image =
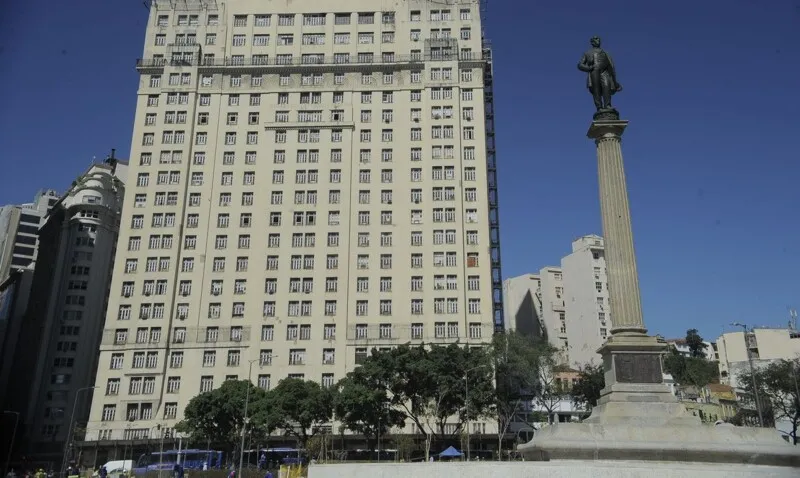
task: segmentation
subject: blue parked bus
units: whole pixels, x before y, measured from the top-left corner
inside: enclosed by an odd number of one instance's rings
[[[172,450],[161,452],[154,452],[142,454],[133,468],[133,474],[138,477],[143,476],[150,471],[157,471],[161,470],[171,473],[180,456],[180,463],[185,470],[202,470],[206,464],[208,469],[218,469],[222,467],[223,463],[223,452],[214,450],[186,449],[184,450]]]

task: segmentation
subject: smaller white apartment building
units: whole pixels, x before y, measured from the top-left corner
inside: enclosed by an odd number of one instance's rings
[[[517,330],[548,341],[562,352],[562,363],[577,368],[591,362],[599,363],[600,357],[596,352],[610,333],[611,325],[603,238],[596,235],[578,237],[572,244],[572,252],[561,260],[561,267],[544,267],[536,274],[526,274],[504,280],[504,319],[506,330]]]

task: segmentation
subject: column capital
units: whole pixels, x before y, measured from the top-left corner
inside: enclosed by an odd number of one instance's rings
[[[628,120],[601,120],[597,121],[592,121],[586,136],[598,142],[605,140],[619,140],[624,132],[628,124]]]

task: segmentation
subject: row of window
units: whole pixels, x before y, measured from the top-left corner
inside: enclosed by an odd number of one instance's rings
[[[449,274],[438,274],[433,277],[434,290],[458,291],[458,282],[457,275]],[[313,293],[313,278],[289,278],[288,293]],[[143,283],[143,295],[165,295],[166,281],[149,280]],[[233,295],[242,295],[247,293],[247,279],[234,279]],[[369,277],[357,277],[356,282],[356,292],[365,293],[370,292]],[[378,291],[387,293],[392,292],[393,277],[380,277]],[[325,293],[334,293],[339,291],[338,277],[325,278]],[[161,267],[169,263],[168,258],[154,259],[147,264],[152,264],[152,272],[162,272],[167,269]],[[277,294],[277,279],[268,277],[265,281],[264,292],[268,294]],[[223,295],[223,280],[211,280],[210,285],[210,295]],[[134,295],[135,287],[133,281],[124,281],[122,288],[122,297],[130,297]],[[179,284],[179,291],[182,296],[191,295],[192,280],[181,280]],[[479,276],[467,276],[467,291],[479,291]],[[415,275],[411,280],[412,293],[425,291],[422,286],[423,278]],[[214,273],[224,271],[225,258],[215,258],[213,262]],[[209,317],[219,317],[221,304],[209,304]],[[119,317],[122,320],[130,318],[130,305],[121,305]],[[78,327],[62,326],[62,335],[77,335]],[[149,317],[150,304],[142,304],[139,317]],[[184,260],[184,270],[193,268],[193,258]],[[126,273],[129,267],[135,268],[136,260],[129,260],[126,264]],[[302,303],[290,302],[289,309],[293,310]],[[246,270],[246,263],[240,258],[236,265],[245,264],[241,270]],[[310,301],[302,301],[303,309],[310,306]],[[297,256],[307,260],[309,256]],[[76,333],[68,333],[73,328]],[[455,256],[447,255],[448,259]],[[296,312],[288,315],[298,315]]]
[[[458,254],[454,251],[435,251],[431,253],[434,267],[458,267]],[[310,253],[305,255],[291,255],[289,263],[291,270],[315,270],[315,255]],[[149,258],[146,263],[146,272],[168,271],[170,267],[169,258]],[[161,286],[151,280],[146,280],[143,284],[143,293],[148,294],[162,295],[167,288],[165,284]],[[356,259],[357,268],[361,270],[368,270],[370,266],[370,254],[357,254]],[[479,252],[466,252],[466,267],[476,269],[479,265]],[[279,255],[268,255],[266,259],[266,271],[279,271]],[[379,261],[380,269],[388,270],[392,268],[393,254],[379,254]],[[338,255],[329,253],[326,257],[326,270],[332,270],[338,269]],[[424,262],[422,253],[411,253],[411,269],[422,268]],[[225,268],[225,258],[219,257],[212,260],[212,268],[214,272],[223,272]],[[126,259],[125,273],[132,273],[138,271],[138,259]],[[132,296],[134,292],[133,281],[124,281],[122,289],[122,296]],[[249,257],[237,257],[237,270],[244,271],[248,270]],[[194,271],[194,258],[184,258],[182,264],[182,271]]]
[[[171,268],[171,257],[149,257],[142,260],[144,264],[143,271],[147,273],[160,272],[168,272]],[[291,270],[314,270],[314,259],[313,255],[291,255]],[[434,266],[440,267],[445,266],[453,267],[457,266],[457,254],[453,252],[433,252]],[[456,230],[438,230],[434,240],[435,245],[456,244]],[[292,246],[296,248],[309,248],[315,246],[314,234],[294,234]],[[228,258],[215,256],[211,262],[213,272],[225,272]],[[130,258],[125,261],[124,274],[133,274],[139,271],[140,259]],[[235,272],[247,272],[249,268],[249,257],[245,256],[235,257]],[[180,272],[195,272],[195,257],[184,257],[181,262]],[[380,269],[391,269],[392,263],[392,254],[380,254]],[[369,269],[369,254],[357,254],[357,265],[359,269]],[[478,253],[467,253],[467,267],[472,268],[478,266]],[[358,246],[363,247],[369,246],[369,236],[366,232],[358,235]],[[270,261],[267,267],[278,267]],[[332,284],[330,288],[335,289],[337,284]]]
[[[172,344],[195,343],[215,344],[225,342],[236,343],[249,341],[249,327],[222,327],[211,326],[198,329],[191,334],[183,327],[173,328]],[[353,330],[350,339],[360,340],[373,339],[394,339],[409,338],[413,340],[426,340],[424,323],[412,323],[409,330],[410,335],[395,335],[395,327],[391,324],[381,324],[374,326],[359,324]],[[131,369],[157,369],[159,365],[159,351],[133,351]],[[434,322],[434,339],[460,339],[459,322]],[[294,329],[287,328],[287,341],[305,340],[311,340],[311,326],[300,326]],[[152,337],[156,329],[160,339],[160,328],[143,328],[139,328],[137,334],[137,344],[153,344]],[[128,329],[117,329],[113,331],[113,345],[128,345]],[[481,339],[484,326],[478,322],[471,322],[468,328],[469,339]],[[116,352],[111,354],[110,369],[123,369],[125,352]],[[261,329],[260,342],[270,342],[274,340],[274,325],[263,325]],[[180,368],[183,363],[183,351],[172,350],[170,354],[170,368]],[[329,324],[324,327],[325,340],[332,341],[336,339],[335,325]],[[261,365],[271,365],[273,356],[271,350],[261,350]],[[332,364],[334,359],[334,349],[323,349],[323,362]],[[53,375],[51,382],[55,384],[68,383],[70,375]],[[289,365],[296,364],[290,358]]]
[[[320,129],[298,129],[296,142],[301,143],[317,143],[321,141],[322,134]],[[161,145],[184,144],[185,138],[185,132],[168,130],[161,133]],[[431,139],[455,139],[454,132],[455,128],[451,125],[431,126]],[[476,128],[472,126],[463,126],[461,130],[461,140],[476,140]],[[330,132],[330,141],[336,143],[344,142],[345,129],[333,128]],[[259,137],[259,131],[250,131],[245,134],[245,145],[258,145]],[[363,129],[358,131],[360,143],[370,143],[373,139],[373,131],[369,129]],[[224,145],[232,146],[237,144],[238,132],[225,132],[223,138]],[[394,138],[394,129],[386,128],[380,131],[380,142],[392,142]],[[423,141],[423,128],[411,127],[409,138],[412,141]],[[285,130],[274,130],[274,143],[286,143],[289,133]],[[195,137],[195,145],[207,145],[209,137],[207,132],[196,132]],[[143,133],[142,146],[151,146],[155,144],[155,133]]]
[[[436,87],[430,89],[430,100],[452,100],[456,96],[453,87]],[[189,93],[170,92],[165,94],[166,105],[189,105]],[[226,94],[227,105],[231,107],[245,106],[241,100],[242,94]],[[401,94],[401,92],[388,91],[380,93],[381,103],[390,104],[395,102],[395,93]],[[474,89],[459,88],[461,102],[472,101],[474,97]],[[422,102],[423,96],[423,90],[409,90],[409,98],[412,103]],[[159,107],[161,94],[149,94],[147,98],[147,107]],[[345,100],[345,92],[335,90],[332,94],[332,104],[343,104]],[[261,106],[262,94],[248,94],[248,106]],[[211,106],[212,94],[200,94],[198,104],[202,107]],[[373,92],[360,92],[360,104],[372,104]],[[289,104],[289,93],[278,93],[277,104]],[[281,85],[289,85],[290,75],[280,75],[279,81]],[[344,84],[344,73],[335,75],[334,84]],[[312,81],[317,84],[316,75]],[[320,85],[323,79],[319,78]]]
[[[458,290],[457,276],[452,274],[438,274],[433,276],[434,290]],[[313,278],[289,278],[288,293],[313,293]],[[147,258],[147,272],[165,272],[169,270],[170,258]],[[308,269],[313,270],[313,256],[292,256],[297,258],[297,266],[294,270]],[[150,280],[143,283],[144,295],[162,295],[157,283]],[[234,295],[246,294],[247,289],[247,279],[235,279],[233,289]],[[325,292],[332,293],[339,291],[338,277],[326,278]],[[369,292],[369,277],[357,277],[356,282],[356,292]],[[380,292],[392,292],[392,277],[379,277]],[[277,293],[277,279],[266,278],[264,292],[270,294]],[[226,259],[217,257],[212,261],[212,272],[224,272]],[[221,295],[223,291],[223,280],[211,280],[211,295]],[[479,276],[467,276],[468,291],[479,291]],[[186,296],[191,294],[192,281],[184,280],[179,283],[180,294]],[[236,263],[236,272],[247,272],[247,257],[238,257]],[[125,281],[123,285],[122,295],[126,297],[134,295],[134,287],[131,281]],[[184,258],[181,271],[190,272],[194,270],[194,258]],[[411,280],[412,291],[418,292],[423,290],[421,285],[422,277],[413,276]],[[136,272],[138,264],[137,259],[127,259],[125,273]],[[441,265],[455,263],[455,254],[448,254],[437,257],[454,260],[443,260]],[[391,264],[391,258],[382,257],[382,269],[388,269]],[[64,332],[65,328],[69,329],[72,326],[62,326],[62,335],[78,335]],[[468,268],[477,264],[477,260],[468,261]],[[360,270],[368,267],[359,267]]]
[[[296,122],[304,123],[322,122],[327,120],[323,110],[303,110],[296,112]],[[435,139],[440,138],[446,138],[453,139],[454,125],[438,125],[431,127],[431,137]],[[186,111],[166,111],[164,115],[164,124],[185,124],[187,115]],[[432,106],[431,111],[431,119],[449,119],[453,117],[453,106]],[[174,135],[181,134],[180,141],[185,140],[185,131],[163,131],[162,136],[162,142],[169,141],[168,145],[179,139]],[[286,123],[290,121],[290,111],[286,110],[275,111],[274,122]],[[394,121],[394,110],[386,109],[381,111],[381,122],[389,124]],[[335,122],[344,120],[344,110],[330,110],[330,121]],[[462,110],[462,118],[466,121],[474,120],[474,108],[465,106]],[[372,110],[361,110],[359,120],[363,123],[372,123]],[[226,124],[233,126],[238,124],[240,113],[232,112],[227,114]],[[145,126],[154,126],[157,121],[157,113],[146,113],[145,118]],[[247,116],[247,124],[256,125],[259,121],[259,112],[250,112]],[[198,124],[207,125],[209,121],[209,113],[198,113]],[[411,121],[418,122],[421,118],[421,109],[411,109]],[[392,131],[383,128],[381,136],[382,140],[386,140],[386,131]]]
[[[449,244],[457,244],[458,230],[450,229],[434,229],[432,233],[432,244],[436,245]],[[153,234],[148,237],[147,248],[151,250],[170,250],[173,245],[173,236],[168,234]],[[316,233],[293,233],[291,237],[291,247],[314,247],[316,243]],[[393,232],[381,232],[377,243],[382,247],[391,247],[393,243]],[[410,246],[422,246],[424,242],[424,236],[422,231],[410,231]],[[267,237],[267,248],[281,248],[281,235],[277,233],[270,233]],[[479,235],[477,230],[466,230],[465,235],[465,241],[467,245],[479,245]],[[340,243],[340,234],[336,232],[331,232],[326,234],[326,247],[338,247]],[[128,251],[139,251],[142,247],[142,236],[131,236],[128,241]],[[237,236],[237,249],[250,249],[251,237],[248,233]],[[184,239],[184,249],[194,251],[197,247],[197,235],[187,235]],[[371,241],[369,232],[358,232],[357,237],[357,245],[362,246],[369,246]],[[194,269],[193,259],[185,257],[184,261],[192,261],[183,264],[182,268]],[[227,236],[222,240],[214,243],[219,245],[221,249],[227,248]],[[244,261],[247,257],[236,259]],[[169,263],[165,267],[169,269]]]
[[[139,305],[139,319],[163,319],[165,312],[165,303],[143,303]],[[455,291],[459,289],[457,275],[435,275],[433,279],[435,291]],[[291,278],[289,282],[289,293],[307,294],[313,292],[313,278]],[[301,301],[295,300],[287,303],[287,313],[291,316],[306,316],[311,315],[312,300]],[[445,313],[445,310],[457,310],[457,301],[438,298],[433,300],[435,313]],[[216,319],[222,317],[223,304],[218,302],[211,302],[208,307],[208,318]],[[117,320],[131,320],[133,305],[121,304],[118,310]],[[378,291],[385,293],[392,293],[392,277],[380,277],[378,281]],[[275,295],[279,289],[277,279],[268,278],[264,282],[264,294]],[[411,292],[425,292],[423,276],[415,276],[410,279]],[[328,277],[325,281],[325,293],[337,293],[339,289],[338,278]],[[361,277],[356,279],[356,292],[361,293],[370,293],[369,279]],[[467,276],[467,291],[480,291],[480,276]],[[275,317],[277,304],[275,301],[265,301],[263,305],[263,315]],[[189,303],[178,303],[176,309],[178,319],[186,319],[189,315]],[[232,317],[242,317],[244,313],[244,302],[233,302],[231,312]],[[234,294],[245,294],[247,289],[246,280],[236,280],[234,284]],[[325,301],[325,310],[327,315],[336,315],[337,301]],[[477,314],[480,309],[480,300],[469,300],[467,309]],[[221,295],[223,290],[221,281],[212,281],[212,295]],[[383,315],[390,313],[392,304],[390,300],[380,302],[380,311]],[[181,296],[188,296],[191,292],[191,282],[181,281]],[[423,301],[415,299],[411,301],[413,310],[422,313]],[[364,303],[363,310],[366,315],[368,303]],[[128,288],[129,293],[133,294],[133,290]],[[154,293],[150,295],[165,295]]]
[[[294,172],[294,184],[316,184],[320,182],[320,172],[316,169],[299,169]],[[456,166],[431,166],[431,180],[437,181],[456,180]],[[160,171],[154,175],[156,179],[155,185],[178,185],[181,181],[181,171]],[[168,203],[167,198],[171,196],[177,201],[178,192],[156,192],[155,197],[155,205],[176,205]],[[463,181],[472,182],[478,180],[477,167],[467,166],[463,168]],[[358,173],[358,184],[368,184],[372,182],[372,169],[360,169]],[[341,169],[330,169],[328,173],[328,182],[332,184],[342,183],[343,176]],[[256,171],[243,171],[241,184],[247,186],[255,185],[256,179]],[[220,177],[220,186],[234,186],[234,172],[221,172]],[[394,169],[380,169],[380,183],[393,183]],[[272,170],[271,184],[285,184],[285,170]],[[143,172],[137,174],[136,187],[146,187],[150,185],[150,173]],[[205,176],[203,172],[192,172],[190,178],[192,186],[203,186]],[[411,182],[419,182],[424,180],[422,168],[411,168],[409,173]],[[76,239],[76,245],[94,247],[94,238],[80,237]],[[412,197],[416,196],[422,200],[422,189],[415,189],[411,191]],[[371,156],[362,152],[362,156],[368,162]]]
[[[455,159],[455,145],[431,145],[431,158],[435,160],[442,159]],[[298,164],[310,163],[314,164],[319,163],[321,153],[319,149],[301,149],[296,151],[296,160]],[[182,164],[183,151],[176,150],[174,151],[161,151],[159,155],[159,164]],[[476,157],[476,148],[472,146],[465,146],[462,150],[462,160],[467,161],[473,161]],[[285,164],[287,155],[287,150],[279,149],[273,152],[273,164]],[[361,148],[358,153],[359,162],[366,164],[372,162],[372,150]],[[232,151],[227,151],[222,153],[222,165],[234,165],[236,161],[236,153]],[[393,162],[394,152],[392,148],[383,148],[380,152],[380,162]],[[342,149],[332,149],[329,154],[329,162],[334,163],[341,163],[343,155]],[[201,166],[206,164],[206,152],[195,152],[193,157],[192,165]],[[410,151],[410,161],[418,162],[423,160],[422,148],[412,147]],[[244,155],[244,165],[256,165],[257,151],[247,151]],[[140,155],[139,166],[148,166],[152,164],[152,153],[145,152]],[[157,184],[179,184],[179,177],[174,180],[168,176],[165,178],[161,178]],[[137,186],[148,186],[149,180],[142,179],[141,185],[137,176]]]
[[[399,338],[395,333],[395,324],[384,323],[377,326],[371,326],[367,324],[356,324],[353,330],[353,339],[379,338],[384,339]],[[215,343],[221,340],[221,332],[229,331],[229,342],[239,342],[248,337],[243,327],[231,327],[225,330],[212,326],[203,329],[202,342]],[[162,338],[161,327],[138,327],[136,331],[135,344],[159,344]],[[286,326],[286,341],[312,340],[312,324],[291,324]],[[158,366],[158,352],[134,352],[133,357],[133,368],[154,368]],[[459,338],[458,322],[434,322],[434,338]],[[478,339],[482,337],[483,323],[473,322],[468,325],[469,338]],[[424,323],[413,323],[410,328],[410,339],[423,339]],[[183,363],[183,351],[172,351],[170,357],[170,368],[180,368]],[[323,339],[328,340],[336,340],[336,324],[323,324]],[[124,352],[112,353],[110,369],[123,369]],[[128,329],[115,329],[114,344],[128,343]],[[262,326],[261,341],[272,341],[274,337],[274,325]],[[185,342],[186,330],[177,327],[174,331],[173,342],[178,343]],[[268,365],[272,362],[272,350],[261,350],[261,365]],[[324,349],[323,355],[325,363],[333,363],[333,349]],[[73,360],[63,358],[58,360]]]
[[[252,74],[203,74],[200,78],[200,87],[207,87],[218,86],[221,81],[224,85],[227,77],[227,85],[232,88],[244,87],[257,88],[268,85],[264,80],[271,81],[271,77],[268,75]],[[423,75],[421,70],[410,70],[406,79],[406,72],[388,72],[378,73],[378,80],[375,73],[362,73],[360,79],[360,86],[376,85],[380,81],[383,86],[393,85],[397,82],[409,82],[413,84],[422,83]],[[291,75],[287,74],[278,75],[277,86],[325,86],[325,73],[304,73],[299,76],[299,83],[294,82]],[[437,83],[456,81],[451,68],[430,68],[430,80]],[[186,73],[169,75],[169,86],[192,85],[191,74]],[[462,83],[471,83],[474,77],[472,69],[461,69],[459,78]],[[152,88],[161,87],[161,75],[152,76],[148,84]],[[256,55],[252,57],[253,62],[267,64],[269,60],[268,55]],[[338,74],[334,76],[334,83],[343,85],[346,78],[343,74]],[[344,94],[337,92],[332,92],[334,99],[339,97],[344,98]],[[288,104],[288,102],[280,103],[282,95],[288,95],[288,93],[279,93],[279,104]],[[238,63],[244,63],[243,57]],[[356,86],[352,81],[349,85]],[[206,58],[209,62],[214,59]],[[231,63],[236,63],[232,58]]]
[[[433,224],[446,223],[457,223],[459,214],[456,208],[432,208],[432,220]],[[318,226],[317,211],[294,211],[292,215],[292,225],[297,227],[304,226]],[[153,213],[150,226],[154,228],[170,228],[176,226],[177,213]],[[268,219],[268,227],[280,227],[282,223],[282,212],[270,212]],[[423,225],[423,210],[413,209],[410,212],[410,225]],[[478,209],[469,208],[464,210],[464,222],[469,223],[478,223]],[[339,211],[329,211],[326,223],[330,226],[339,226],[341,222],[341,215]],[[132,215],[130,229],[143,229],[145,225],[144,215]],[[357,217],[357,225],[364,226],[369,226],[371,222],[369,211],[359,211]],[[200,214],[188,214],[185,227],[190,228],[198,228],[200,219]],[[381,211],[381,225],[395,225],[391,211]],[[217,235],[215,249],[226,249],[228,245],[228,235]],[[247,228],[252,226],[252,216],[246,213],[240,220],[240,227]],[[166,194],[164,205],[177,205],[177,197]],[[229,216],[222,215],[222,225],[217,227],[228,227],[229,221]],[[470,203],[477,199],[477,194],[465,196]],[[192,202],[190,197],[189,206],[201,206],[200,200]],[[282,201],[271,204],[279,205]]]
[[[356,39],[355,43],[362,45],[367,45],[379,43],[386,44],[395,44],[396,34],[394,30],[378,32],[359,32],[355,34],[341,31],[331,33],[334,45],[348,45],[352,43],[352,38]],[[294,46],[296,37],[302,46],[316,46],[325,45],[330,37],[325,33],[278,33],[274,37],[276,46]],[[231,47],[243,47],[248,45],[248,38],[250,38],[250,45],[257,47],[270,46],[271,35],[267,33],[255,33],[251,35],[239,33],[234,33],[231,38]],[[412,28],[409,33],[409,38],[413,43],[427,38],[433,40],[444,40],[455,38],[452,28],[430,28],[428,37],[423,37],[422,29]],[[177,45],[197,45],[198,41],[196,33],[178,33],[173,36],[173,43]],[[473,39],[472,28],[467,26],[456,30],[457,38],[467,41]],[[204,45],[209,46],[219,45],[218,34],[214,32],[207,32],[204,37]],[[168,42],[167,34],[157,32],[153,41],[154,46],[167,46]]]
[[[446,298],[439,297],[432,300],[433,306],[433,315],[459,314],[459,299],[454,297]],[[290,317],[310,317],[314,315],[312,300],[303,301],[290,300],[287,304],[286,315]],[[153,304],[152,310],[149,304],[141,304],[140,309],[140,319],[162,319],[164,312],[164,304]],[[393,315],[393,301],[389,299],[382,299],[377,301],[379,315],[384,316]],[[410,314],[417,316],[425,314],[424,299],[410,299],[409,306]],[[370,316],[369,300],[357,300],[355,304],[355,315],[361,317]],[[246,302],[233,302],[231,309],[231,318],[243,318],[246,313]],[[468,298],[467,303],[467,313],[471,315],[481,314],[481,300],[477,298]],[[263,317],[276,317],[277,302],[273,301],[263,301],[262,311]],[[333,316],[337,315],[338,300],[325,300],[323,316]],[[222,318],[222,304],[217,302],[209,304],[208,319]],[[129,319],[131,315],[131,305],[121,305],[118,314],[118,319],[123,320]],[[178,318],[188,317],[189,311],[189,304],[178,304]]]
[[[264,86],[264,75],[249,75],[231,74],[227,76],[227,85],[233,88],[249,86],[254,88]],[[429,68],[430,80],[436,82],[447,82],[455,80],[452,68]],[[300,75],[300,86],[319,86],[325,84],[325,73],[305,73]],[[169,77],[169,86],[191,85],[191,73],[171,73]],[[398,81],[398,73],[391,71],[377,74],[380,81],[384,86],[393,85]],[[213,74],[205,74],[200,77],[200,86],[205,87],[215,86],[218,78],[224,80],[225,76],[217,76]],[[367,86],[378,84],[374,73],[361,73],[361,86]],[[422,83],[422,70],[411,70],[407,81],[414,83]],[[459,79],[464,83],[472,82],[473,77],[472,69],[462,69]],[[283,74],[278,77],[278,86],[292,86],[291,76]],[[148,85],[152,88],[157,88],[161,86],[161,75],[151,75]],[[432,94],[431,99],[450,99],[437,94]],[[281,96],[289,93],[279,93],[279,104],[289,104],[280,102]],[[267,56],[262,54],[264,63],[270,60]],[[361,104],[372,102],[371,97],[367,102],[362,99]],[[337,92],[333,92],[333,97],[337,97]]]
[[[350,25],[354,13],[306,13],[302,14],[290,13],[275,14],[276,26],[294,26],[298,16],[302,19],[299,24],[306,26],[325,26],[330,14],[333,19],[333,25]],[[156,26],[161,27],[167,27],[171,25],[186,27],[196,27],[200,25],[200,14],[183,14],[173,15],[170,21],[170,14],[159,14],[156,18]],[[233,14],[233,27],[268,27],[273,25],[273,14],[264,13],[251,15],[245,14]],[[458,16],[450,9],[430,10],[427,15],[428,20],[434,22],[443,22],[454,21],[458,18],[463,21],[472,20],[472,10],[468,7],[463,7],[458,9]],[[396,13],[392,11],[384,11],[380,12],[356,12],[356,25],[370,25],[375,24],[378,16],[382,25],[394,25],[396,21]],[[221,26],[221,20],[218,14],[209,13],[205,18],[205,26]],[[417,23],[422,21],[424,12],[420,10],[413,10],[409,12],[408,22]]]
[[[398,55],[394,52],[358,52],[354,55],[350,52],[337,52],[327,56],[323,53],[303,53],[298,56],[292,53],[277,53],[272,60],[269,54],[253,54],[249,58],[243,54],[236,54],[219,58],[213,53],[204,53],[201,58],[194,48],[184,51],[173,51],[169,60],[162,54],[155,54],[150,58],[141,61],[142,65],[157,67],[165,67],[168,63],[180,66],[190,66],[195,65],[207,67],[222,66],[265,66],[269,65],[286,66],[309,65],[342,65],[351,64],[372,65],[401,63],[408,67],[418,68],[415,64],[429,61],[433,62],[448,61],[474,62],[482,59],[482,54],[469,48],[456,48],[456,44],[445,41],[442,46],[431,46],[426,48],[424,55],[422,49],[411,49],[408,55]],[[214,79],[214,74],[205,74],[201,79],[201,86],[212,86]],[[339,78],[344,85],[345,74],[334,74],[334,82]],[[160,87],[160,84],[151,84],[151,87]],[[261,86],[264,82],[258,83],[253,86]],[[288,82],[282,86],[290,86]],[[318,74],[321,79],[324,74]]]

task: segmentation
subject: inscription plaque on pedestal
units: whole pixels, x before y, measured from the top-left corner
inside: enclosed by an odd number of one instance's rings
[[[616,381],[620,383],[636,383],[659,384],[663,382],[662,369],[659,355],[655,354],[618,354],[614,356]]]

